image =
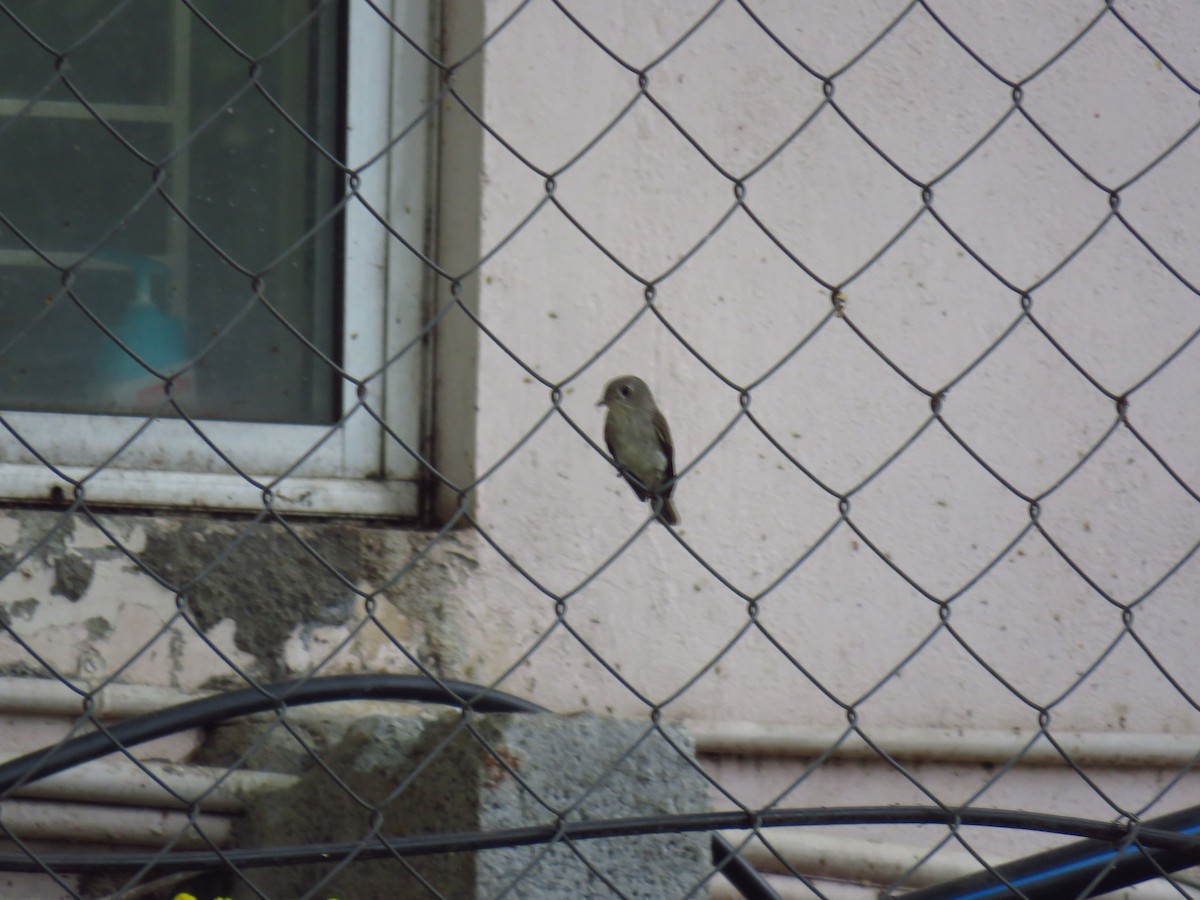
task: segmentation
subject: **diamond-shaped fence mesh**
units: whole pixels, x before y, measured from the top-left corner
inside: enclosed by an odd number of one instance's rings
[[[495,2],[3,0],[0,4],[0,471],[0,717],[0,879],[6,897],[277,897],[264,873],[304,866],[303,897],[338,897],[352,872],[385,861],[399,897],[464,897],[450,873],[468,858],[497,861],[472,896],[553,896],[554,870],[576,869],[587,884],[557,896],[1086,897],[1138,883],[1136,897],[1200,897],[1200,709],[1197,691],[1200,389],[1200,19],[1190,2]],[[670,426],[673,448],[642,458],[604,434],[603,388],[626,373],[645,378]],[[621,720],[607,762],[581,773],[566,756],[523,754],[490,714],[544,711],[597,747],[591,724]],[[429,729],[408,745],[407,773],[372,794],[344,738],[374,713],[403,733],[399,708]],[[613,865],[604,848],[649,834],[715,839],[695,873],[663,850],[677,888]],[[450,814],[471,752],[509,796],[505,828]],[[268,843],[246,837],[253,797],[305,783],[326,790]],[[597,813],[599,796],[638,773],[672,800],[653,812]],[[669,527],[620,479],[623,464],[660,474],[681,519]],[[444,826],[396,831],[402,811],[445,804]]]

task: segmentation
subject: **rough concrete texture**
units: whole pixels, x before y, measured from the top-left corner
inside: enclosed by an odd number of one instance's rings
[[[430,718],[371,716],[356,721],[325,761],[364,802],[359,803],[322,770],[312,770],[295,787],[259,798],[247,815],[239,840],[242,846],[265,846],[365,839],[372,834],[373,807],[383,805],[377,834],[390,836],[497,830],[553,822],[555,811],[567,811],[568,820],[588,820],[708,810],[707,784],[660,734],[652,733],[625,759],[620,758],[647,733],[647,724],[592,716],[498,715],[471,717],[469,730],[457,713]],[[491,898],[509,888],[520,898],[668,898],[685,896],[709,871],[708,837],[702,834],[670,834],[645,837],[581,841],[575,846],[588,865],[566,845],[538,846],[411,858],[406,861],[444,897]],[[393,859],[352,864],[320,887],[320,896],[357,897],[432,896],[400,862]],[[270,897],[303,895],[331,870],[325,866],[254,870],[254,885]],[[666,730],[676,744],[692,753],[691,740],[673,725]],[[230,885],[234,898],[253,895],[245,885]],[[430,757],[431,761],[400,791],[402,782]]]
[[[249,716],[217,724],[206,730],[204,741],[188,758],[189,763],[215,767],[237,766],[248,769],[299,775],[317,766],[316,757],[325,758],[340,742],[353,722],[368,716],[415,717],[424,707],[389,701],[370,701],[359,700],[287,709],[285,728],[273,712]]]
[[[469,547],[452,534],[423,556],[430,535],[352,521],[275,523],[191,515],[99,514],[100,527],[84,514],[46,510],[11,510],[0,513],[0,532],[9,538],[0,551],[0,617],[61,676],[92,681],[104,678],[138,653],[136,662],[122,672],[122,681],[189,688],[245,685],[209,643],[255,677],[271,680],[306,671],[325,660],[325,673],[352,671],[415,671],[414,659],[440,676],[470,678],[474,667],[463,633],[465,586],[476,564]],[[18,642],[0,632],[0,672],[49,675]],[[340,646],[366,617],[369,606],[375,618]],[[178,615],[177,602],[191,620]]]

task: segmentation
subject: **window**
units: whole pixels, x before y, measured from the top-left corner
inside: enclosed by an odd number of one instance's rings
[[[286,472],[276,502],[293,509],[380,514],[415,513],[417,465],[358,403],[357,387],[338,370],[369,380],[366,401],[410,447],[418,444],[421,366],[416,350],[391,360],[418,332],[422,292],[422,267],[378,220],[421,244],[425,221],[428,136],[418,122],[428,102],[428,66],[370,5],[269,0],[198,0],[191,4],[138,0],[115,7],[110,0],[18,1],[0,19],[0,224],[0,409],[8,429],[0,433],[0,496],[30,498],[69,488],[45,463],[87,482],[88,497],[99,501],[255,509],[262,495],[238,470],[265,484]],[[420,42],[429,34],[427,5],[396,3],[399,27]],[[358,172],[353,184],[338,162],[344,160]]]

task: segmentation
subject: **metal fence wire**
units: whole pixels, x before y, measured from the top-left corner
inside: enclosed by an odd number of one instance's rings
[[[0,520],[0,650],[9,727],[0,772],[0,867],[10,897],[267,896],[263,867],[312,865],[306,898],[338,896],[339,877],[381,858],[404,868],[411,896],[450,897],[433,862],[451,852],[533,848],[491,896],[522,897],[542,866],[583,865],[594,896],[649,897],[595,849],[633,835],[716,835],[713,859],[677,896],[851,897],[1086,897],[1144,881],[1137,896],[1200,897],[1200,806],[1196,591],[1200,182],[1200,21],[1188,2],[588,3],[547,0],[430,5],[355,0],[247,5],[194,0],[46,3],[0,1],[0,390],[3,479],[12,501]],[[247,847],[213,825],[232,786],[280,739],[367,816],[354,840]],[[447,704],[460,711],[384,797],[366,796],[340,772],[305,714],[318,704],[365,699]],[[457,740],[475,741],[525,796],[531,818],[509,829],[390,834],[385,816],[411,801],[419,773],[448,759]],[[586,709],[637,722],[636,733],[606,767],[553,796],[488,736],[488,712]],[[611,377],[645,377],[672,427],[679,526],[664,526],[617,477],[594,402]],[[151,842],[54,831],[39,815],[84,819],[85,793],[37,792],[104,755],[138,770],[147,806],[171,810]],[[711,805],[599,820],[580,811],[648,746],[667,751],[703,779]],[[292,504],[328,452],[364,435],[377,456],[349,478],[370,490],[418,484],[420,504],[355,518]],[[193,477],[156,461],[159,433],[191,442],[199,470],[259,504],[193,501],[225,512],[171,511],[171,488]],[[253,713],[264,727],[236,751],[193,758],[208,780],[188,792],[157,757],[178,760],[210,731]],[[179,705],[114,708],[113,694],[129,684],[207,692]],[[70,696],[57,732],[33,711],[47,684]],[[386,248],[376,309],[359,238]],[[371,93],[414,110],[380,130]],[[354,74],[378,43],[390,85]],[[346,349],[385,333],[407,301],[374,361]],[[957,853],[982,873],[963,879],[941,865]],[[892,870],[879,860],[896,844],[913,854]],[[427,188],[432,217],[405,204]],[[695,752],[671,722],[691,722]]]

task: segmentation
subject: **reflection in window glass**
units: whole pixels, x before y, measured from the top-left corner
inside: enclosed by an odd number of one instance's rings
[[[106,328],[150,366],[170,376],[194,358],[200,363],[178,379],[173,393],[190,417],[321,424],[336,419],[339,406],[338,380],[323,356],[338,362],[341,174],[331,159],[340,159],[343,27],[341,5],[275,0],[203,0],[194,4],[202,19],[182,4],[135,0],[112,14],[109,0],[22,0],[7,4],[20,23],[0,17],[0,184],[0,408],[101,413],[162,412],[162,384],[105,332]],[[95,254],[64,279],[60,271],[95,249]]]

